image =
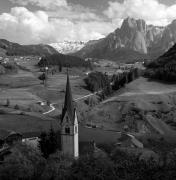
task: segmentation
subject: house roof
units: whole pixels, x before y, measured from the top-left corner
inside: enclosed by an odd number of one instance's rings
[[[62,113],[62,119],[61,119],[63,122],[63,119],[67,111],[69,117],[73,124],[74,122],[74,118],[75,110],[73,101],[71,89],[69,77],[68,72],[67,73],[67,80],[66,89],[65,98],[64,107]]]
[[[16,134],[19,135],[20,135],[20,134],[13,131],[2,129],[0,129],[0,139],[3,140],[10,136],[15,134],[16,136]]]

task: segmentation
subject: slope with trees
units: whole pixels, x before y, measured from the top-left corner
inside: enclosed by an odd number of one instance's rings
[[[169,82],[176,82],[176,45],[174,45],[174,46],[161,56],[157,59],[147,64],[147,69],[145,73],[145,76],[149,78],[154,79],[161,80]]]
[[[45,55],[56,54],[57,52],[54,48],[48,45],[41,44],[37,45],[22,45],[15,43],[10,42],[4,39],[0,39],[0,49],[3,53],[4,55],[13,56],[29,56],[27,55],[41,56]]]
[[[99,180],[106,179],[110,179],[114,180],[118,179],[125,180],[137,179],[148,180],[154,179],[155,180],[168,180],[173,179],[176,175],[176,158],[174,152],[168,152],[167,155],[170,156],[169,161],[163,161],[161,155],[161,161],[154,161],[153,159],[145,160],[140,159],[140,157],[136,155],[130,155],[122,150],[118,148],[114,147],[109,149],[105,148],[103,153],[89,153],[85,155],[81,155],[78,160],[73,160],[68,158],[58,151],[46,158],[43,158],[40,152],[32,148],[21,144],[19,144],[14,147],[12,152],[9,156],[5,158],[4,163],[0,164],[0,180],[17,180],[21,179],[30,180],[36,179],[47,180],[59,180],[57,179],[65,180],[74,179],[79,180],[86,179],[84,180],[95,179]]]
[[[49,66],[53,66],[58,65],[60,67],[90,67],[91,65],[90,61],[86,61],[83,59],[78,57],[67,55],[65,55],[58,53],[57,54],[49,55],[42,58],[38,64],[41,67]]]

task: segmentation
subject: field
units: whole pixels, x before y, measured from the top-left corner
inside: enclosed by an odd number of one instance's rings
[[[41,81],[38,78],[41,73],[39,67],[37,67],[38,59],[33,57],[29,57],[25,59],[18,58],[17,62],[20,67],[17,73],[12,73],[1,75],[0,80],[0,125],[1,129],[6,129],[24,133],[30,133],[38,131],[42,131],[44,129],[50,129],[52,122],[58,121],[58,117],[61,113],[64,101],[65,91],[67,72],[64,67],[62,73],[58,72],[52,75],[51,71],[48,73],[47,78],[46,85],[43,85]],[[69,70],[71,87],[72,85],[73,98],[76,99],[85,95],[89,94],[90,92],[84,88],[85,84],[84,85],[83,79],[86,75],[84,73],[84,69],[73,68]],[[51,109],[50,104],[52,103],[56,108],[54,111],[45,115],[43,113],[47,112]],[[59,127],[59,123],[54,125],[55,127]]]
[[[95,124],[100,127],[112,129],[122,131],[124,131],[124,127],[127,127],[130,132],[134,134],[158,133],[166,137],[168,140],[171,139],[175,142],[176,134],[175,130],[176,120],[176,85],[172,84],[165,84],[158,82],[153,82],[141,77],[127,85],[126,87],[117,92],[113,97],[109,98],[93,108],[93,110],[90,110],[87,114],[87,122]]]
[[[82,142],[90,142],[94,141],[94,142],[102,144],[105,143],[113,143],[117,142],[117,141],[121,135],[119,132],[107,131],[101,129],[91,128],[79,127],[79,140]]]
[[[0,115],[0,129],[7,129],[11,131],[15,131],[20,133],[23,134],[24,137],[29,134],[31,135],[31,134],[35,135],[37,132],[38,136],[42,131],[46,131],[50,129],[52,127],[56,130],[60,129],[59,128],[59,123],[55,120],[43,120],[43,119],[32,116],[24,115],[7,114],[3,115]]]
[[[78,117],[82,125],[91,124],[103,129],[109,130],[124,131],[124,127],[127,127],[129,132],[139,136],[143,133],[158,133],[173,139],[176,137],[175,133],[176,127],[176,85],[172,84],[163,84],[159,82],[153,82],[141,77],[127,85],[123,88],[116,92],[115,92],[113,96],[108,98],[104,101],[92,107],[87,106],[84,101],[84,99],[76,102],[77,106]],[[32,133],[46,129],[51,127],[51,122],[57,122],[63,106],[64,101],[67,70],[64,67],[62,72],[57,72],[53,74],[50,71],[47,76],[46,86],[37,78],[41,73],[39,67],[36,66],[39,60],[35,59],[23,61],[25,60],[18,61],[19,65],[25,67],[21,69],[15,74],[2,75],[0,79],[0,112],[3,111],[0,115],[0,127],[3,128],[20,132]],[[85,69],[71,68],[73,69],[69,69],[70,79],[73,97],[75,99],[88,95],[92,93],[84,88],[85,85],[83,80],[86,76]],[[88,139],[93,140],[93,136],[98,142],[105,141],[114,141],[118,136],[116,133],[105,131],[98,129],[88,129],[80,128],[81,139]],[[98,66],[96,70],[112,73],[115,68],[115,64],[111,67],[105,63],[103,67]],[[54,110],[49,113],[45,113],[51,110],[50,104],[53,104]],[[19,108],[15,108],[17,104]],[[9,103],[7,106],[7,99]]]

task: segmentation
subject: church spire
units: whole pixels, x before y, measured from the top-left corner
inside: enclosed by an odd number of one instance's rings
[[[66,112],[67,112],[70,119],[70,121],[74,123],[73,120],[74,122],[74,113],[75,109],[74,111],[74,106],[73,102],[71,89],[69,77],[68,70],[67,71],[67,82],[66,87],[65,98],[64,107],[62,113],[62,121],[64,117]]]

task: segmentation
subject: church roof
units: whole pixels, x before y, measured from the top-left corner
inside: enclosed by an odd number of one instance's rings
[[[72,96],[71,88],[70,83],[68,72],[67,73],[67,81],[66,88],[65,99],[64,106],[62,112],[62,121],[67,111],[69,117],[73,124],[74,122],[74,118],[75,110],[73,101]]]

